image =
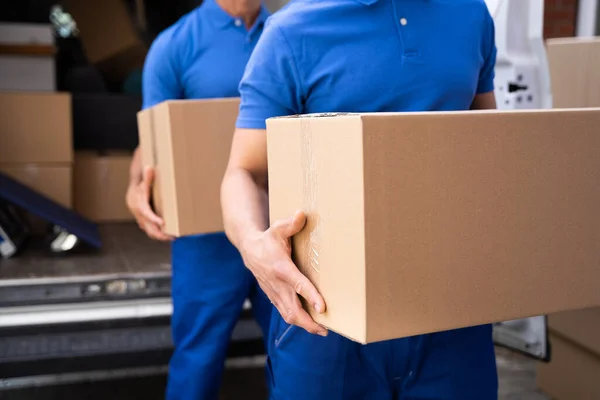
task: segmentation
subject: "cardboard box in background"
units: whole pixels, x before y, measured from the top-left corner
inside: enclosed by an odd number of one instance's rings
[[[327,314],[314,316],[318,322],[338,333],[364,343],[600,305],[598,257],[600,250],[600,227],[596,219],[600,195],[597,173],[600,169],[600,109],[543,111],[349,114],[267,119],[270,216],[272,222],[292,216],[298,208],[309,215],[305,229],[293,239],[294,261],[321,292],[327,304]]]
[[[67,208],[72,208],[72,168],[71,164],[0,164],[0,171],[13,179],[34,190],[63,206]]]
[[[550,338],[552,345],[552,361],[547,364],[540,364],[537,373],[537,386],[544,392],[551,396],[553,400],[595,400],[600,399],[600,356],[586,351],[577,345],[555,334],[551,334]]]
[[[547,40],[547,50],[553,98],[553,107],[558,108],[600,107],[600,51],[600,38],[561,38]]]
[[[138,144],[137,112],[141,109],[142,103],[141,97],[137,96],[106,94],[72,94],[74,149],[79,150],[110,151],[115,150],[124,150],[133,151]]]
[[[0,163],[5,164],[24,163],[28,164],[35,163],[72,163],[73,156],[71,99],[69,94],[63,93],[3,92],[0,95]]]
[[[129,170],[132,158],[131,153],[115,153],[104,155],[99,155],[95,153],[78,151],[75,155],[74,174],[74,210],[83,216],[95,222],[119,222],[132,221],[133,217],[126,205],[125,198],[129,182]]]
[[[56,91],[56,75],[54,38],[52,24],[0,23],[0,91]]]
[[[90,62],[98,66],[108,80],[120,82],[131,72],[142,67],[147,51],[147,47],[138,36],[131,17],[123,0],[64,0],[62,3],[66,11],[72,15],[80,32],[80,37],[84,47],[86,55]]]
[[[138,113],[138,123],[143,165],[156,167],[156,180],[153,192],[155,208],[165,221],[165,233],[175,236],[224,231],[220,203],[220,186],[227,164],[234,130],[239,108],[239,98],[226,99],[168,101]]]
[[[600,308],[593,308],[581,310],[564,312],[550,315],[548,320],[550,330],[586,349],[600,356]]]

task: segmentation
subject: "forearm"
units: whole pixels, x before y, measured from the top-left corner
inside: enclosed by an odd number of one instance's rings
[[[142,181],[143,177],[143,169],[141,151],[139,145],[135,150],[133,154],[132,161],[130,165],[130,172],[129,170],[130,178],[130,185],[137,185]]]
[[[269,224],[268,207],[268,196],[265,184],[256,180],[249,171],[239,168],[228,170],[224,177],[221,189],[221,198],[223,217],[226,234],[232,243],[243,253],[243,244],[246,238],[259,233],[263,232],[268,229]]]

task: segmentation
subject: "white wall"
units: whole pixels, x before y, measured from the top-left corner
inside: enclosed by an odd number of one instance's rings
[[[578,13],[576,28],[576,36],[583,37],[589,37],[598,35],[600,32],[596,32],[598,14],[600,10],[598,8],[598,0],[579,0]]]

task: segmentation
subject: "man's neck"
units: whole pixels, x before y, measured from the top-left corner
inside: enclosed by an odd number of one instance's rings
[[[216,0],[220,7],[231,16],[239,18],[243,20],[245,25],[248,29],[253,26],[260,12],[261,6],[261,0]]]

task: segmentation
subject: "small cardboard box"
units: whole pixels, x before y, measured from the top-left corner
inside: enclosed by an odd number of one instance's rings
[[[595,353],[600,357],[600,308],[592,308],[588,309],[571,311],[553,314],[549,316],[549,326],[550,330],[588,350]]]
[[[122,0],[65,0],[61,1],[67,12],[72,15],[77,25],[87,58],[101,70],[106,78],[112,82],[121,82],[130,72],[142,67],[147,51],[147,47],[139,36],[127,8],[126,2]]]
[[[547,40],[547,45],[548,63],[549,63],[554,107],[558,108],[583,107],[600,107],[600,59],[600,38],[560,38]]]
[[[309,216],[304,230],[293,238],[293,256],[299,268],[323,294],[328,310],[324,315],[313,315],[319,323],[338,333],[364,343],[600,305],[598,255],[600,251],[600,225],[597,220],[597,206],[600,202],[598,176],[600,169],[600,109],[530,111],[479,111],[418,113],[330,114],[267,119],[270,214],[271,222],[291,216],[299,208]]]
[[[95,222],[122,222],[134,220],[127,207],[125,198],[129,182],[129,173],[132,157],[130,153],[110,153],[106,155],[100,155],[90,152],[76,152],[74,168],[74,208],[81,215]]]
[[[595,400],[600,399],[600,355],[589,352],[575,344],[557,335],[551,334],[550,338],[552,346],[552,360],[547,364],[540,364],[537,371],[537,385],[539,389],[551,396],[553,400]]]
[[[164,232],[174,236],[182,236],[223,231],[223,226],[220,202],[220,186],[228,161],[232,138],[239,109],[239,98],[224,99],[167,101],[138,113],[139,135],[143,165],[156,167],[156,178],[153,190],[153,198],[155,209],[165,222]]]
[[[6,92],[0,92],[0,163],[25,163],[29,164],[34,163],[40,164],[49,163],[72,163],[73,155],[71,99],[69,94],[61,93]]]
[[[24,185],[36,191],[63,206],[68,208],[72,208],[72,168],[71,164],[0,164],[0,172],[1,172]]]

